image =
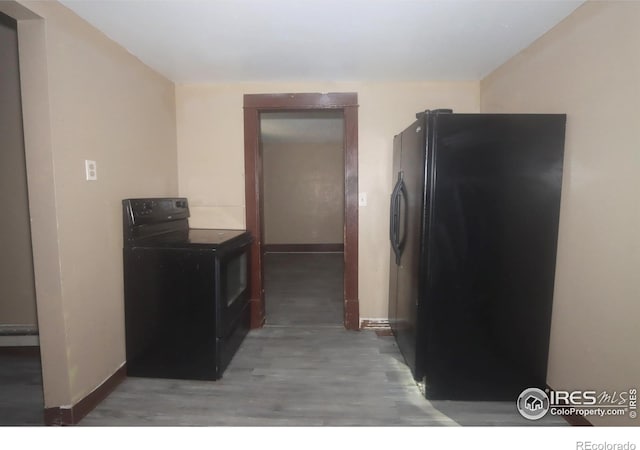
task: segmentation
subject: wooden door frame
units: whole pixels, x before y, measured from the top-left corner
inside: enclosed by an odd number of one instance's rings
[[[342,110],[344,115],[344,196],[344,264],[344,325],[346,329],[355,330],[359,329],[358,274],[358,110],[357,93],[289,93],[285,94],[245,94],[243,102],[244,110],[245,191],[246,219],[246,227],[254,239],[251,247],[250,276],[251,285],[250,290],[251,328],[260,328],[265,322],[265,305],[263,281],[262,248],[263,244],[263,187],[262,158],[260,144],[260,113],[269,111]]]

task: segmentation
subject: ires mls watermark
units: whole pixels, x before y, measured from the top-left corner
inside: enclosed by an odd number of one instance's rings
[[[524,418],[531,420],[538,420],[548,414],[565,416],[576,415],[581,415],[585,418],[589,416],[626,416],[631,419],[637,419],[637,388],[632,388],[625,391],[599,392],[591,390],[582,390],[568,391],[532,388],[527,388],[519,395],[516,405],[519,412]]]

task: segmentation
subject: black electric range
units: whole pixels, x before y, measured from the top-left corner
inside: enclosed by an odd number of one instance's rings
[[[187,198],[145,198],[123,200],[124,275],[127,372],[130,376],[165,378],[214,380],[219,379],[249,330],[249,283],[248,268],[251,237],[245,230],[189,229],[189,208]]]

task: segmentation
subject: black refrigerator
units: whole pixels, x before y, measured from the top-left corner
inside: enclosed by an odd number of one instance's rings
[[[417,120],[394,139],[393,162],[393,188],[390,204],[390,237],[391,250],[389,304],[389,322],[399,348],[415,379],[423,384],[426,397],[433,399],[468,400],[514,400],[527,387],[545,388],[557,245],[566,115],[560,114],[457,114],[448,109],[417,113]]]

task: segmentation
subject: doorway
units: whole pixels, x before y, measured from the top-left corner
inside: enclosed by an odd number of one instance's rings
[[[318,110],[320,111],[265,112],[260,115],[260,135],[263,182],[263,254],[266,324],[278,326],[339,326],[343,323],[344,236],[344,118],[341,110]]]
[[[23,123],[20,71],[19,66],[17,20],[0,12],[0,119],[0,134],[2,141],[0,152],[0,198],[7,214],[3,215],[3,228],[0,237],[0,246],[3,250],[3,258],[0,264],[0,399],[0,425],[42,425],[42,411],[44,407],[33,262]]]
[[[343,118],[344,181],[344,199],[343,252],[342,321],[346,329],[359,330],[358,279],[358,216],[357,191],[358,187],[357,172],[357,93],[341,93],[329,94],[308,93],[304,94],[248,94],[244,96],[245,172],[246,226],[254,238],[251,251],[251,328],[260,328],[265,322],[264,252],[266,244],[264,230],[264,186],[263,157],[260,139],[261,114],[283,112],[340,111]]]

